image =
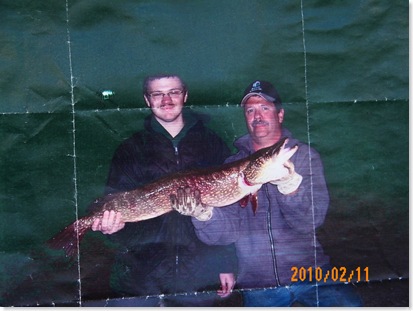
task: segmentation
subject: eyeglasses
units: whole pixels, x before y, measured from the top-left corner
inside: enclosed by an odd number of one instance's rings
[[[154,100],[161,100],[165,97],[163,96],[168,96],[172,98],[177,98],[185,91],[183,90],[172,90],[166,93],[158,92],[154,92],[150,94],[147,94]]]

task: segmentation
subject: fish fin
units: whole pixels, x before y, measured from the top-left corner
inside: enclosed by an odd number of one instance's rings
[[[247,205],[249,201],[251,194],[249,194],[240,200],[239,201],[240,206],[243,208],[245,208]]]
[[[53,237],[46,242],[48,246],[53,249],[63,249],[65,252],[67,257],[75,256],[79,244],[89,227],[83,227],[78,224],[78,220],[65,228]]]
[[[256,213],[258,206],[258,198],[257,193],[253,193],[255,194],[250,194],[251,198],[252,209],[255,217]]]

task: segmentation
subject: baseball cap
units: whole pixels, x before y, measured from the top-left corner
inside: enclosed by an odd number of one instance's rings
[[[282,104],[281,99],[277,91],[273,85],[269,82],[261,80],[256,80],[256,81],[252,83],[245,89],[243,98],[241,102],[241,106],[243,106],[248,99],[252,96],[256,96],[256,95],[260,96],[266,100],[270,102],[272,102],[277,105],[281,105]]]

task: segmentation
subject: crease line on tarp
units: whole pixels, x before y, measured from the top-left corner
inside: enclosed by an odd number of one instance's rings
[[[71,100],[72,128],[73,152],[72,156],[73,160],[73,171],[74,193],[75,210],[76,218],[76,224],[75,229],[77,237],[77,250],[78,272],[78,276],[79,306],[83,305],[82,304],[82,298],[81,291],[82,293],[81,282],[80,257],[79,238],[79,226],[77,221],[79,217],[78,210],[78,200],[77,177],[77,171],[76,138],[76,113],[75,109],[74,86],[74,79],[72,62],[71,39],[69,25],[69,2],[70,1],[66,0],[66,22],[67,26],[66,31],[67,35],[68,55],[70,78],[70,88]]]
[[[309,157],[310,181],[311,204],[313,232],[314,258],[314,268],[317,268],[317,247],[316,249],[317,241],[316,234],[315,217],[314,194],[313,175],[311,155],[311,145],[310,122],[309,108],[308,93],[308,87],[307,64],[306,42],[305,39],[305,27],[304,16],[303,1],[301,0],[301,12],[302,34],[303,51],[304,65],[304,77],[305,99],[306,107],[307,129],[307,134]],[[316,290],[316,304],[319,308],[319,299],[318,282],[317,279],[315,284]]]
[[[392,99],[385,98],[381,99],[361,100],[356,99],[352,100],[332,101],[323,101],[313,102],[312,105],[323,104],[359,104],[385,102],[408,102],[409,100],[405,98],[394,98]],[[88,109],[78,110],[76,114],[82,114],[92,112],[109,112],[140,111],[149,111],[151,108],[143,107],[126,107],[124,108],[119,107],[115,108],[102,108]],[[0,112],[0,116],[5,115],[15,115],[38,114],[62,114],[67,113],[64,111],[38,111],[4,112]],[[224,104],[202,105],[191,105],[185,107],[200,109],[209,109],[233,107],[240,107],[240,104],[236,103],[231,103],[229,104]],[[283,102],[284,105],[300,104],[303,102],[297,101],[290,102]]]

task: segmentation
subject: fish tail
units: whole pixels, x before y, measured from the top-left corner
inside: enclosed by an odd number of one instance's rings
[[[81,222],[80,224],[78,220],[65,228],[49,240],[47,242],[48,246],[53,249],[63,249],[68,257],[76,254],[76,251],[80,242],[89,228],[89,227],[85,226],[81,226]]]

